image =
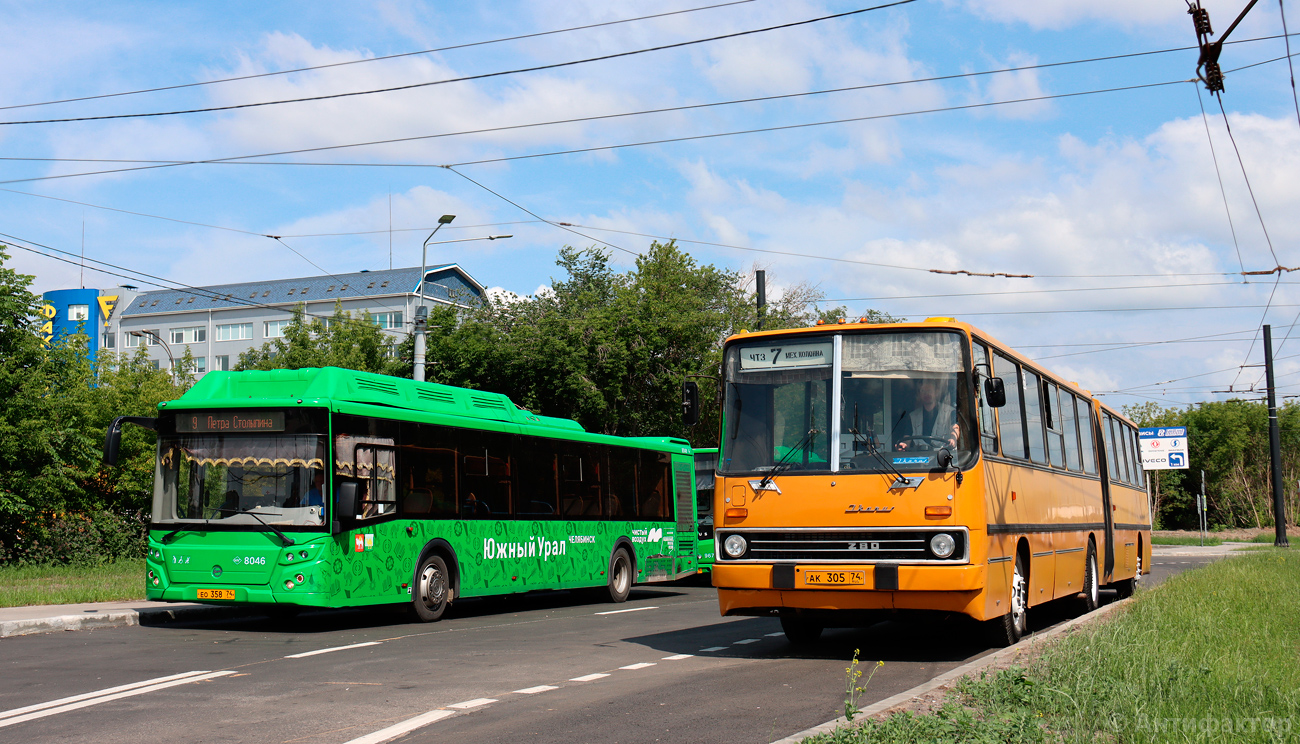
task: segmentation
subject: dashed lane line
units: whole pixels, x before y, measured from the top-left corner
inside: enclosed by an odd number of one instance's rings
[[[610,676],[609,674],[603,673],[595,673],[573,678],[568,681],[577,682],[585,682],[592,681]]]
[[[619,668],[623,670],[637,670],[649,667],[656,665],[655,663],[647,662],[641,662],[619,667]]]
[[[785,635],[784,631],[780,631],[778,632],[770,633],[765,635],[764,637],[777,637]]]
[[[86,693],[37,704],[0,712],[0,719],[3,719],[47,708],[55,707],[87,699],[148,686],[183,678],[191,677],[207,673],[203,671],[191,671],[189,672],[181,673]]]
[[[734,642],[734,645],[742,645],[754,643],[759,641],[762,639],[754,638],[746,639],[739,640]]]
[[[152,692],[176,686],[215,678],[236,673],[231,671],[204,672],[200,671],[160,679],[169,681],[150,680],[155,683],[129,689],[113,688],[84,696],[78,701],[14,716],[15,711],[7,711],[8,716],[0,720],[0,728],[36,719],[67,712],[123,698]],[[34,707],[38,708],[43,706],[29,706],[29,710]]]
[[[728,648],[728,646],[715,646],[701,649],[701,652],[707,653],[708,652],[715,652],[724,650]]]
[[[594,613],[594,615],[610,615],[649,610],[655,610],[660,608],[656,606],[647,606],[643,607],[638,607],[616,610]]]
[[[514,690],[513,693],[518,694],[535,694],[552,690],[559,689],[557,686],[545,685],[540,685],[534,687],[526,688],[518,690]]]
[[[694,656],[691,654],[678,654],[669,656],[665,657],[662,657],[662,660],[682,660],[687,658],[691,658]]]
[[[285,656],[286,659],[292,659],[303,658],[327,653],[377,645],[382,643],[378,641],[365,642],[343,646],[321,649]]]
[[[483,698],[476,699],[448,705],[447,708],[458,710],[466,710],[498,702],[497,699]]]
[[[381,744],[439,720],[455,715],[454,711],[438,709],[419,715],[402,722],[361,737],[351,740],[346,744]]]

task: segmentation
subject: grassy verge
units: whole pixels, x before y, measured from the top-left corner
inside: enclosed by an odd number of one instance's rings
[[[1202,544],[1200,537],[1190,537],[1180,536],[1174,537],[1153,535],[1150,542],[1154,545],[1187,545],[1198,546]],[[1214,546],[1221,545],[1223,541],[1220,537],[1206,536],[1203,545],[1210,546]]]
[[[61,604],[144,599],[144,559],[122,561],[93,567],[55,566],[0,567],[0,607],[51,604]]]
[[[1287,550],[1244,555],[1174,577],[1158,588],[1143,593],[1119,615],[1079,631],[1051,645],[1025,667],[1005,670],[961,681],[938,709],[923,714],[901,713],[805,740],[809,744],[942,741],[999,742],[1280,742],[1300,739],[1300,666],[1296,658],[1300,627],[1300,554]]]

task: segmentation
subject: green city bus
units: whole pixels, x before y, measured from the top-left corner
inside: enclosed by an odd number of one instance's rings
[[[180,399],[160,404],[158,418],[120,417],[108,428],[104,460],[115,465],[123,422],[157,431],[156,471],[148,543],[146,591],[149,600],[329,607],[409,603],[419,620],[436,621],[455,598],[603,586],[613,602],[625,601],[634,583],[674,580],[697,572],[694,462],[690,443],[676,438],[625,438],[588,433],[576,422],[532,414],[502,395],[335,368],[208,373]]]
[[[697,543],[697,561],[701,572],[711,571],[715,558],[715,551],[713,507],[715,473],[717,468],[719,448],[697,448],[693,449],[697,502],[696,506],[698,520]]]

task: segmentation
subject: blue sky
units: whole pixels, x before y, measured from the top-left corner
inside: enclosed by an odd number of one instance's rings
[[[871,307],[914,319],[935,315],[961,316],[1067,376],[1121,404],[1155,399],[1173,404],[1225,396],[1210,391],[1255,383],[1262,351],[1254,338],[1268,300],[1277,345],[1300,314],[1300,296],[1289,273],[1242,282],[1241,271],[1300,265],[1300,132],[1285,59],[1228,74],[1224,104],[1273,247],[1270,252],[1215,100],[1202,93],[1236,238],[1235,245],[1194,86],[1189,84],[458,167],[458,171],[549,220],[582,225],[581,236],[544,223],[439,165],[1185,80],[1195,75],[1195,50],[983,76],[269,158],[316,165],[197,165],[50,179],[129,164],[0,160],[0,233],[78,253],[100,259],[190,285],[320,274],[388,267],[390,240],[395,265],[418,265],[420,244],[441,213],[458,215],[439,240],[512,232],[512,240],[434,246],[430,262],[456,261],[487,285],[527,295],[550,283],[558,247],[607,241],[622,266],[650,242],[636,233],[680,238],[699,260],[744,272],[766,268],[773,293],[804,283],[856,313]],[[592,63],[373,95],[176,116],[0,126],[1,157],[146,160],[212,159],[867,85],[1190,46],[1195,40],[1183,0],[921,0],[906,5],[780,30]],[[1,50],[0,107],[45,102],[371,58],[707,6],[719,0],[669,2],[323,3],[3,3],[9,40]],[[871,7],[871,3],[751,1],[689,13],[422,55],[138,95],[0,110],[0,122],[214,107],[397,86],[558,63],[768,27]],[[38,291],[79,285],[79,268],[13,248],[9,264],[35,276]],[[1282,39],[1228,45],[1221,58],[1225,71],[1285,55]],[[1264,1],[1232,35],[1237,41],[1282,33],[1278,4]],[[1300,392],[1300,337],[1279,350],[1282,393]],[[1245,2],[1206,0],[1216,31],[1225,30]],[[930,269],[1034,274],[1033,280],[936,275]],[[228,229],[154,219],[27,195],[35,194]],[[114,286],[120,279],[87,271],[87,286]],[[1195,339],[1104,351],[1115,344]]]

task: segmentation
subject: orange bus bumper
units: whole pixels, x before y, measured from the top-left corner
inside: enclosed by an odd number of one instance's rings
[[[744,614],[748,611],[787,608],[838,610],[908,609],[959,612],[983,619],[984,611],[985,567],[981,565],[948,566],[902,565],[898,567],[898,591],[878,591],[874,589],[872,565],[830,566],[834,570],[865,570],[866,585],[831,589],[811,588],[773,589],[771,565],[714,565],[712,577],[717,588],[722,615]]]

